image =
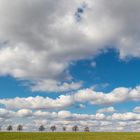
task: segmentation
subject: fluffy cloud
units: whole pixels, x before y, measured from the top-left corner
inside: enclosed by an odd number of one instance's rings
[[[15,112],[1,108],[0,111],[0,118],[6,118],[6,119],[14,116],[15,114]]]
[[[71,128],[72,126],[76,124],[83,127],[88,126],[95,131],[139,131],[140,118],[139,107],[135,107],[134,112],[119,113],[113,113],[116,110],[113,107],[105,108],[98,110],[96,114],[83,114],[71,113],[70,111],[62,110],[75,104],[79,104],[79,107],[85,107],[85,103],[89,103],[93,105],[108,105],[128,101],[140,101],[140,87],[130,88],[120,87],[113,90],[108,93],[94,91],[97,87],[79,90],[82,86],[82,82],[75,79],[70,74],[69,67],[72,62],[91,57],[95,57],[104,50],[111,46],[119,52],[121,60],[129,56],[134,57],[140,57],[140,40],[139,42],[140,31],[139,27],[140,21],[140,1],[136,0],[106,0],[108,1],[100,0],[72,0],[68,1],[64,0],[29,0],[16,0],[12,1],[4,0],[0,0],[0,72],[0,76],[9,75],[17,79],[28,81],[30,87],[32,91],[57,92],[74,91],[73,94],[60,95],[56,98],[42,97],[38,96],[34,97],[7,99],[0,99],[0,104],[5,107],[0,109],[0,126],[6,121],[5,125],[11,124],[15,125],[22,120],[23,124],[32,131],[41,124],[50,125],[55,124],[59,127],[65,125]],[[52,112],[42,111],[42,109],[53,110],[58,110],[58,112]],[[112,112],[113,114],[102,114],[107,112]],[[97,65],[93,61],[92,66]]]
[[[22,117],[28,117],[32,116],[32,111],[28,109],[22,109],[17,112],[17,116]]]
[[[82,109],[86,108],[87,107],[83,104],[79,104],[79,106],[78,107]]]
[[[109,107],[107,108],[103,108],[96,111],[99,113],[112,113],[116,111],[114,108],[115,107]]]
[[[43,91],[43,92],[47,91],[51,92],[55,91],[56,92],[60,92],[69,91],[76,90],[82,87],[82,82],[77,83],[71,82],[73,83],[69,83],[63,82],[65,83],[58,82],[55,80],[44,80],[39,82],[33,86],[32,87],[32,91]]]
[[[116,88],[109,93],[97,92],[91,89],[89,89],[79,90],[74,96],[76,100],[76,101],[81,102],[85,102],[89,101],[91,104],[96,105],[111,104],[127,101],[139,101],[140,99],[140,87],[138,86],[132,89],[133,88],[130,88],[120,87]]]
[[[140,113],[140,106],[138,106],[134,108],[133,111],[134,112]]]
[[[58,114],[59,117],[62,118],[67,118],[71,117],[72,114],[68,111],[60,111]]]
[[[43,0],[37,1],[39,0],[23,0],[17,1],[0,0],[0,16],[1,20],[0,25],[0,62],[0,75],[10,75],[18,79],[30,80],[33,84],[33,90],[50,91],[58,92],[79,89],[81,86],[77,83],[71,83],[70,76],[67,71],[71,62],[97,55],[102,49],[106,49],[106,46],[110,46],[116,48],[120,54],[120,59],[129,56],[139,57],[140,55],[139,44],[140,46],[139,37],[140,33],[139,26],[139,9],[140,2],[137,0],[122,0],[115,1],[110,0],[106,1],[102,0],[86,0],[85,2],[82,0],[75,0],[67,1],[63,0],[57,1]],[[82,12],[77,11],[78,7]],[[45,83],[52,86],[50,88]]]
[[[122,120],[127,121],[132,120],[130,121],[135,120],[140,120],[140,114],[129,112],[125,113],[122,114],[120,113],[115,113],[112,115],[112,119],[117,120]]]
[[[70,106],[74,103],[73,97],[72,96],[68,96],[60,95],[59,98],[55,99],[54,99],[47,97],[46,98],[39,96],[34,97],[20,98],[17,97],[13,99],[2,99],[0,100],[0,104],[2,104],[6,106],[7,108],[12,109],[17,109],[15,108],[22,109],[57,109],[64,108]]]
[[[77,103],[85,103],[87,102],[93,105],[108,105],[122,102],[131,101],[140,101],[140,86],[138,86],[134,88],[128,88],[122,87],[116,88],[110,92],[109,93],[97,92],[91,89],[86,89],[80,90],[72,94],[68,95],[61,95],[54,99],[53,98],[45,97],[38,96],[34,97],[21,98],[17,97],[13,99],[0,99],[0,104],[4,105],[6,108],[15,109],[57,109],[61,109],[72,106],[73,105]],[[114,108],[110,107],[112,108],[105,108],[98,111],[100,112],[111,112],[115,111]]]
[[[91,131],[139,131],[140,118],[140,114],[130,112],[120,113],[115,113],[111,115],[105,115],[101,113],[91,114],[82,114],[72,113],[69,111],[63,110],[56,112],[50,112],[38,110],[39,111],[34,111],[25,109],[14,111],[4,109],[0,109],[0,126],[2,126],[2,130],[5,130],[6,128],[9,124],[13,125],[13,128],[16,129],[18,123],[22,124],[24,128],[24,131],[38,131],[38,127],[42,124],[46,127],[46,131],[50,131],[49,129],[51,125],[56,125],[57,127],[57,131],[62,131],[62,126],[66,126],[67,127],[67,131],[72,131],[71,127],[75,125],[75,124],[79,126],[81,132],[82,130],[83,132],[84,127],[88,126],[89,127]]]

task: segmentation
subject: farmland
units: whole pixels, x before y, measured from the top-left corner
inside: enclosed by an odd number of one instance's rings
[[[140,133],[126,133],[116,132],[111,133],[111,132],[79,132],[56,132],[52,133],[42,132],[38,133],[40,132],[0,132],[0,140],[140,140]]]

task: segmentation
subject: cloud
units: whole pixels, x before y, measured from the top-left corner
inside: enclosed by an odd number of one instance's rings
[[[140,46],[139,37],[140,33],[139,26],[139,9],[140,2],[137,0],[130,0],[116,1],[108,0],[107,2],[102,0],[86,0],[83,5],[83,0],[75,0],[67,1],[63,0],[57,1],[43,0],[37,1],[39,0],[24,0],[16,1],[0,0],[0,15],[1,19],[0,26],[0,68],[0,75],[10,75],[18,79],[28,80],[34,84],[33,89],[35,91],[52,91],[57,92],[79,89],[81,86],[77,83],[73,83],[67,78],[71,76],[67,72],[71,62],[95,56],[109,46],[114,47],[120,54],[120,58],[125,59],[127,56],[138,57],[140,56],[139,44]],[[75,14],[77,10],[80,17],[79,21],[76,20]],[[52,81],[55,81],[51,87],[45,86],[46,80],[48,85],[52,85]],[[86,4],[86,8],[82,6]]]
[[[131,112],[119,113],[115,113],[111,115],[107,114],[106,115],[101,113],[91,114],[81,114],[73,113],[69,111],[65,110],[63,110],[56,112],[51,112],[39,110],[38,111],[34,111],[25,109],[17,110],[13,111],[1,108],[0,111],[0,126],[2,126],[2,130],[6,130],[5,129],[7,125],[11,124],[15,130],[20,120],[20,124],[22,124],[24,128],[24,131],[37,131],[39,126],[43,124],[46,128],[46,132],[47,130],[48,132],[51,125],[56,125],[57,127],[57,131],[62,131],[62,126],[66,126],[67,127],[67,131],[72,131],[71,127],[75,125],[75,124],[79,126],[81,132],[87,126],[89,127],[91,131],[118,131],[139,131],[140,118],[140,114]]]
[[[120,87],[116,88],[109,93],[97,92],[91,89],[88,89],[80,90],[74,95],[76,100],[76,101],[81,102],[88,102],[88,100],[91,104],[96,105],[101,105],[105,104],[108,105],[117,103],[121,102],[130,101],[139,101],[140,99],[140,87],[138,86],[132,89],[133,88],[130,88]]]
[[[117,120],[122,120],[126,121],[133,120],[140,120],[140,114],[129,112],[125,113],[122,114],[120,113],[115,113],[112,115],[112,119]]]
[[[41,91],[45,92],[46,91],[51,92],[55,91],[56,92],[64,92],[64,91],[66,92],[80,89],[82,86],[82,82],[76,83],[73,82],[69,83],[64,82],[64,83],[59,82],[54,80],[43,80],[45,81],[41,81],[31,87],[32,91]]]
[[[67,120],[72,121],[83,120],[87,119],[94,120],[101,120],[106,119],[106,116],[105,115],[101,113],[93,114],[82,114],[72,113],[69,111],[65,110],[61,110],[57,112],[50,112],[38,110],[39,111],[33,111],[29,109],[22,109],[15,111],[13,111],[5,109],[0,109],[1,111],[0,117],[3,118],[12,118],[17,117],[15,118],[20,118],[27,119],[25,118],[31,119],[28,117],[32,117],[32,119],[42,118],[46,119],[45,118],[55,121],[56,120]]]
[[[111,92],[107,93],[101,92],[97,92],[92,89],[83,89],[76,92],[72,94],[66,95],[60,95],[56,98],[43,97],[39,96],[33,97],[21,98],[17,97],[12,99],[0,99],[0,104],[4,105],[6,108],[15,109],[63,109],[71,106],[77,103],[83,104],[84,103],[89,103],[92,105],[109,105],[118,103],[122,102],[133,101],[140,101],[140,86],[136,86],[135,88],[131,88],[119,87],[112,90]],[[112,108],[107,108],[112,110],[114,109]]]
[[[17,112],[17,116],[22,117],[28,117],[32,116],[32,111],[28,109],[22,109]]]
[[[80,90],[75,94],[75,99],[76,97],[77,101],[82,102],[90,101],[92,105],[93,104],[96,105],[100,104],[98,105],[103,104],[111,104],[120,102],[127,101],[128,99],[129,94],[128,94],[130,89],[122,87],[118,88],[117,88],[112,91],[111,92],[106,94],[102,92],[97,92],[93,90],[90,89]]]
[[[0,109],[0,118],[5,118],[5,119],[15,116],[15,112],[1,108]]]
[[[107,108],[103,108],[96,111],[99,113],[112,113],[116,111],[114,108],[115,107],[109,107]]]
[[[86,105],[82,104],[79,104],[79,108],[83,109],[86,108]]]
[[[133,111],[133,112],[140,113],[140,106],[138,106],[134,108]]]
[[[59,113],[58,111],[58,116],[61,118],[68,118],[72,116],[71,112],[67,111],[60,111]]]
[[[33,97],[21,98],[17,97],[13,99],[2,99],[0,100],[0,104],[2,104],[6,106],[6,108],[13,109],[58,109],[65,108],[72,105],[74,102],[73,97],[69,96],[60,95],[59,98],[55,99],[54,99],[47,97],[46,98],[44,97],[39,96]]]

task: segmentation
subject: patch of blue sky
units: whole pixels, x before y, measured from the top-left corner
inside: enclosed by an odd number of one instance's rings
[[[119,55],[117,51],[113,49],[109,49],[109,50],[99,55],[95,58],[91,59],[83,60],[76,62],[75,63],[75,64],[70,67],[70,72],[71,74],[75,79],[84,81],[84,86],[85,88],[95,86],[93,85],[98,85],[109,84],[105,88],[97,89],[105,92],[109,92],[115,88],[120,87],[134,87],[140,84],[140,59],[136,58],[131,59],[127,61],[125,60],[120,60]],[[94,67],[91,66],[91,64],[94,60],[96,62],[96,66]]]

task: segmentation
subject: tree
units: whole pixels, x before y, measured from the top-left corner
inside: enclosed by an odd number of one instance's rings
[[[39,130],[40,131],[44,131],[45,129],[46,128],[42,125],[40,125]]]
[[[62,128],[64,132],[65,130],[66,132],[66,127],[65,126]]]
[[[12,125],[10,125],[7,127],[7,131],[12,131],[13,129]]]
[[[89,130],[90,132],[89,127],[85,127],[84,130],[85,132],[89,132]]]
[[[52,132],[56,131],[56,126],[54,125],[55,126],[51,126],[50,128]]]
[[[23,126],[22,125],[18,125],[17,127],[17,131],[22,131],[23,130]]]
[[[79,129],[77,125],[76,125],[72,127],[72,131],[77,132]]]

